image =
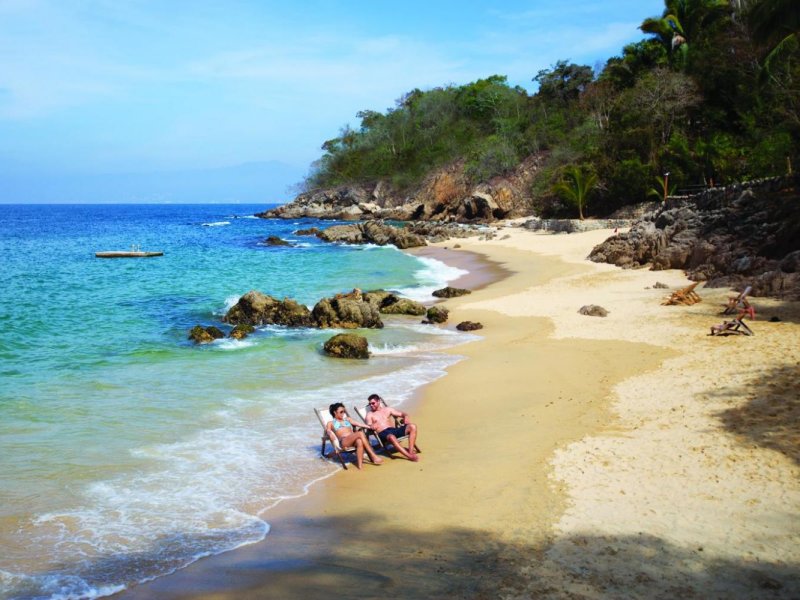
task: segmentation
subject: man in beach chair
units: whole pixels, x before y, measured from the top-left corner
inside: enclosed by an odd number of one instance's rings
[[[754,335],[753,331],[743,322],[742,318],[737,318],[711,327],[711,331],[709,335],[715,336],[737,334],[750,336]]]
[[[346,471],[347,465],[344,459],[345,454],[356,454],[356,465],[359,471],[362,467],[364,453],[366,453],[373,464],[380,465],[384,460],[377,457],[367,435],[374,435],[373,431],[364,425],[351,420],[342,403],[334,403],[329,406],[328,410],[315,408],[315,412],[323,428],[321,452],[321,456],[326,456],[325,451],[326,444],[330,441],[333,453],[339,460]]]
[[[419,449],[416,445],[417,426],[411,422],[408,413],[388,406],[378,394],[371,394],[368,399],[368,405],[365,409],[366,413],[362,415],[367,425],[373,429],[377,434],[384,447],[391,445],[402,455],[410,461],[417,462]],[[403,448],[400,441],[407,438],[407,448]]]

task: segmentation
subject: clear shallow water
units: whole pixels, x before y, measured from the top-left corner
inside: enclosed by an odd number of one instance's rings
[[[438,351],[472,338],[463,334],[418,325],[418,319],[386,319],[386,329],[366,332],[375,355],[368,361],[335,361],[318,352],[331,331],[266,327],[242,342],[222,340],[208,346],[194,346],[185,337],[194,324],[216,324],[230,305],[251,288],[313,305],[319,298],[352,289],[394,289],[427,301],[430,291],[462,273],[429,259],[414,258],[390,248],[334,246],[291,234],[296,229],[320,224],[312,220],[289,222],[246,218],[265,206],[171,205],[0,206],[0,251],[3,283],[0,287],[0,544],[0,598],[73,598],[103,595],[184,566],[196,558],[262,539],[269,530],[262,513],[282,498],[303,494],[308,484],[336,471],[336,465],[317,459],[320,429],[311,409],[340,399],[350,406],[375,390],[401,403],[419,386],[440,376],[455,359]],[[161,258],[103,260],[94,258],[94,251],[130,248],[165,251]],[[298,248],[268,247],[260,242],[271,234],[298,243]]]

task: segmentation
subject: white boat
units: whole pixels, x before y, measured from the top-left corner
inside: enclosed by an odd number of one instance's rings
[[[103,251],[95,253],[95,257],[100,258],[138,258],[163,256],[163,252],[159,251],[150,252],[146,251],[141,251],[140,247],[132,245],[130,251]]]

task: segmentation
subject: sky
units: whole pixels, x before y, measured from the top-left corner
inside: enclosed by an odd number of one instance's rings
[[[277,202],[289,197],[288,184],[299,181],[321,154],[321,143],[336,136],[344,124],[357,125],[356,112],[365,109],[386,111],[407,91],[468,82],[494,74],[506,75],[510,83],[534,91],[533,76],[561,60],[594,66],[619,53],[625,44],[645,37],[637,28],[644,18],[661,14],[664,0],[555,1],[386,0],[225,0],[0,0],[0,202],[85,201],[190,201],[194,192],[158,194],[158,173],[202,181],[206,174],[235,177],[244,164],[252,171],[262,165],[277,188],[253,196],[239,191],[219,200],[235,202],[270,196]],[[149,185],[136,192],[136,174]]]

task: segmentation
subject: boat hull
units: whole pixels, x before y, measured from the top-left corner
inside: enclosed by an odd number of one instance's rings
[[[94,257],[101,258],[145,258],[150,257],[163,256],[163,252],[153,252],[131,251],[107,251],[103,252],[96,252]]]

